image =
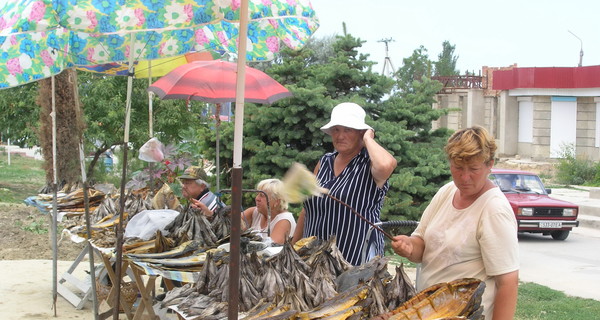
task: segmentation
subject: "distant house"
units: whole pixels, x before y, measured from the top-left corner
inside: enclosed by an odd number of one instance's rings
[[[600,66],[578,67],[553,67],[519,68],[514,65],[507,68],[482,68],[481,85],[472,85],[466,86],[448,81],[445,87],[437,96],[438,103],[433,108],[450,108],[454,110],[434,123],[434,127],[446,127],[455,130],[477,124],[486,127],[497,139],[499,156],[517,156],[539,160],[546,160],[558,157],[567,146],[573,147],[577,156],[596,161],[600,159]]]

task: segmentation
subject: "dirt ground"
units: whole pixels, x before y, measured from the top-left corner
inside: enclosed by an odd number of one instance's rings
[[[52,251],[50,227],[50,220],[48,215],[44,214],[37,208],[23,204],[18,204],[0,203],[0,260],[28,260],[32,259],[47,260],[52,260]],[[60,232],[62,228],[59,224],[58,229],[58,260],[73,261],[84,248],[85,243],[75,243],[67,238],[60,240]]]

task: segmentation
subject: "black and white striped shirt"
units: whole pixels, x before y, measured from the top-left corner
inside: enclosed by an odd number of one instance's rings
[[[334,160],[338,153],[334,152],[325,154],[320,161],[320,166],[317,176],[320,186],[329,189],[329,194],[347,204],[368,220],[374,223],[380,222],[380,213],[385,196],[389,188],[389,184],[387,180],[382,188],[378,188],[371,172],[371,162],[367,151],[364,147],[359,154],[354,157],[340,175],[336,177],[333,168]],[[360,265],[362,256],[362,249],[364,245],[366,234],[370,226],[354,214],[350,209],[327,196],[312,196],[304,202],[305,214],[303,237],[316,236],[320,239],[327,240],[330,236],[335,235],[338,247],[348,262],[354,265]],[[371,246],[374,246],[375,254],[383,256],[384,242],[382,233],[377,232],[371,232]]]

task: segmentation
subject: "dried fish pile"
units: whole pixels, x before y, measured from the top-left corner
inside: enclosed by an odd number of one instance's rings
[[[485,289],[485,283],[478,279],[468,278],[464,278],[446,283],[439,283],[425,289],[399,307],[391,311],[372,318],[372,320],[417,320],[440,319],[458,319],[483,320],[483,307],[481,303],[482,296]]]
[[[62,191],[57,194],[57,211],[69,219],[81,216],[85,212],[83,188],[78,188],[68,193],[63,193]],[[90,188],[88,190],[88,196],[89,210],[92,211],[96,210],[100,204],[104,199],[106,195],[101,191]],[[35,197],[32,197],[39,206],[44,207],[46,211],[52,211],[53,194],[40,194]]]
[[[377,258],[360,267],[353,267],[344,259],[335,244],[335,237],[327,241],[311,240],[303,239],[303,246],[295,248],[287,242],[281,252],[270,257],[260,257],[255,253],[243,254],[240,263],[240,280],[239,311],[246,313],[245,319],[327,319],[330,315],[337,320],[352,316],[365,318],[387,312],[389,306],[397,306],[400,301],[404,302],[414,295],[414,288],[400,265],[394,278],[387,272],[387,258]],[[174,306],[187,317],[200,317],[204,319],[227,319],[226,309],[222,305],[228,301],[229,272],[228,255],[218,257],[212,253],[207,253],[204,265],[199,273],[198,281],[168,292],[160,307]]]
[[[173,238],[178,243],[184,242],[188,240],[194,240],[199,241],[201,247],[212,248],[229,236],[231,227],[230,224],[230,207],[225,207],[217,210],[213,216],[212,221],[210,221],[203,215],[198,213],[197,210],[190,207],[187,207],[168,225],[164,229],[169,232],[169,237]]]
[[[106,195],[95,210],[91,214],[90,219],[92,223],[91,227],[92,239],[96,245],[106,248],[114,247],[116,243],[116,235],[113,228],[118,224],[120,218],[119,211],[120,201],[119,203],[120,196],[116,196]],[[148,209],[152,209],[150,200],[146,192],[131,192],[126,195],[124,211],[124,225],[126,225],[127,221],[137,213]],[[87,238],[87,229],[83,217],[72,220],[66,227],[70,232],[84,238]]]

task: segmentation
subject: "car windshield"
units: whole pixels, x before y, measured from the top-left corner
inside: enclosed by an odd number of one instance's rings
[[[538,176],[534,175],[520,174],[507,174],[503,173],[501,174],[495,173],[490,175],[490,179],[504,192],[525,193],[530,193],[545,194],[546,191],[541,181]]]

